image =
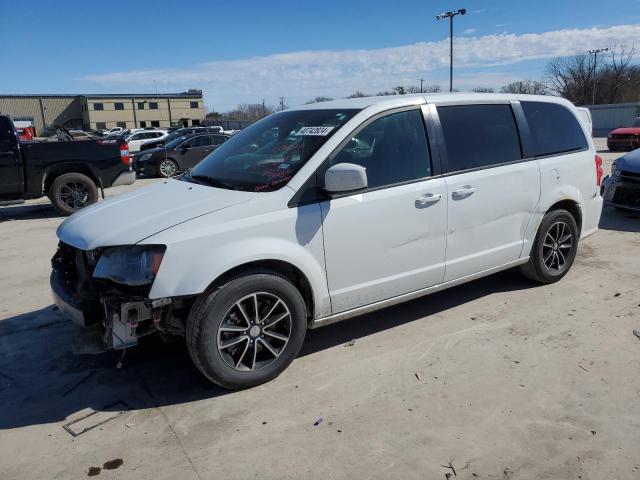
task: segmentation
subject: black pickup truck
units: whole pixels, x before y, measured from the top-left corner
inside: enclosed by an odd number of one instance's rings
[[[62,215],[69,215],[80,209],[97,201],[99,189],[104,193],[104,188],[130,184],[135,181],[135,173],[132,169],[127,142],[123,139],[111,139],[74,141],[63,128],[58,142],[21,142],[11,119],[0,114],[0,206],[21,203],[25,200],[48,196],[55,209]]]

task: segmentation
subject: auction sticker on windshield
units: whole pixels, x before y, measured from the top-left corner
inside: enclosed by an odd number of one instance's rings
[[[295,135],[298,136],[325,136],[329,134],[334,128],[333,126],[307,126],[309,127],[304,127],[298,131]]]

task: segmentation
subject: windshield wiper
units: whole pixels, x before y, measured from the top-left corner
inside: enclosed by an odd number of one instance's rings
[[[232,184],[207,175],[198,175],[200,174],[193,175],[189,169],[188,177],[197,181],[200,181],[214,187],[227,189],[232,190],[238,190],[238,188]]]

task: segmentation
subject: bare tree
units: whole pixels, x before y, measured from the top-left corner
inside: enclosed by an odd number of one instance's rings
[[[481,93],[494,93],[495,90],[493,88],[489,87],[476,87],[472,89],[472,92]]]
[[[362,91],[359,90],[355,92],[346,97],[347,98],[357,98],[368,97],[369,95],[362,92]]]
[[[591,97],[595,72],[589,55],[582,53],[573,56],[565,57],[559,57],[551,60],[547,66],[548,88],[554,93],[564,97],[576,104],[581,105],[585,105],[591,103]]]
[[[399,95],[403,95],[407,93],[408,93],[405,88],[404,86],[396,86],[398,87],[394,87],[393,90],[394,91]]]
[[[501,93],[524,94],[543,95],[547,94],[547,87],[544,82],[536,80],[523,80],[519,81],[516,81],[505,85],[501,87],[500,91]]]
[[[596,103],[612,103],[635,100],[639,99],[640,87],[638,83],[638,71],[640,68],[636,65],[631,65],[636,52],[634,47],[629,47],[622,45],[611,45],[609,48],[609,55],[608,62],[606,61],[596,80],[597,94]],[[636,88],[632,88],[635,84]]]
[[[304,103],[306,104],[310,104],[328,101],[330,101],[334,99],[329,97],[323,96],[318,96],[313,99],[306,102]]]
[[[432,85],[424,85],[422,91],[423,89],[423,93],[436,93],[441,92],[441,88],[440,85],[434,84]]]
[[[251,122],[256,121],[274,112],[274,108],[270,106],[267,106],[261,103],[255,104],[241,104],[232,110],[224,113],[220,116],[226,120],[234,120],[249,121]]]
[[[394,90],[388,91],[380,91],[376,93],[376,96],[384,96],[397,95],[398,93],[395,89]]]

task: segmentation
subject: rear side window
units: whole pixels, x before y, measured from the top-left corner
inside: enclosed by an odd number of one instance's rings
[[[394,113],[375,120],[354,136],[332,160],[332,165],[343,163],[352,163],[360,165],[366,168],[369,189],[420,179],[430,176],[430,159],[425,131],[421,112],[416,109],[404,112]]]
[[[494,105],[480,105],[471,105],[442,106],[437,108],[444,135],[447,153],[447,172],[451,172],[491,166],[516,161],[522,158],[519,136],[511,106],[506,104]]]
[[[588,144],[578,120],[570,110],[560,104],[545,102],[525,102],[521,103],[532,137],[532,155],[536,157],[586,149],[588,148]]]

